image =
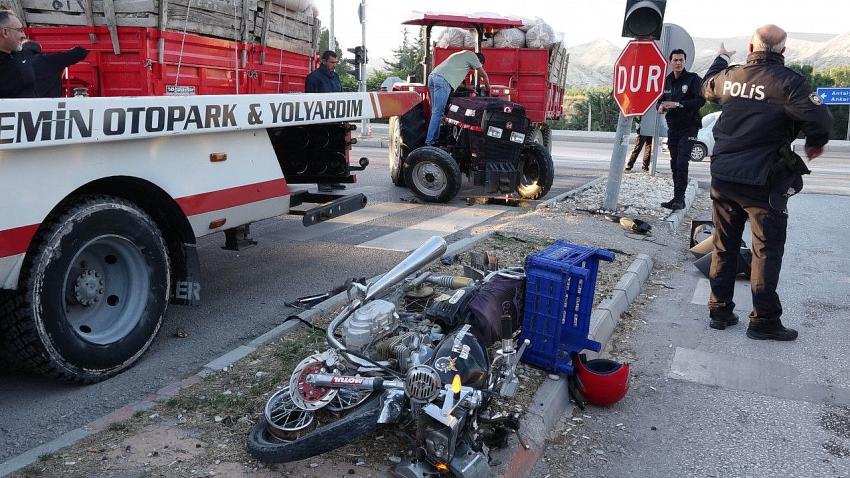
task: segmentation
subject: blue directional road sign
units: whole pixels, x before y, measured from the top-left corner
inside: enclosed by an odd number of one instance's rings
[[[823,103],[827,105],[850,105],[850,88],[817,88],[817,95],[823,99]]]

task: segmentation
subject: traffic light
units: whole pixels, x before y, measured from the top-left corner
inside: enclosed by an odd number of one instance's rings
[[[360,78],[360,73],[361,65],[366,62],[365,51],[362,46],[358,46],[354,48],[348,48],[347,50],[354,55],[354,59],[346,59],[345,61],[350,64],[355,68],[352,70],[348,70],[350,74],[354,76],[359,80]]]
[[[624,18],[622,34],[623,37],[660,39],[661,34],[664,14],[666,6],[666,0],[627,0]]]

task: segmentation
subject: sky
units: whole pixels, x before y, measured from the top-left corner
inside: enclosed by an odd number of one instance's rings
[[[601,39],[607,39],[618,45],[627,42],[620,37],[626,0],[472,0],[460,1],[456,0],[366,0],[366,42],[370,60],[382,57],[391,58],[393,49],[397,48],[402,38],[402,22],[413,10],[458,13],[472,13],[489,12],[507,16],[541,17],[557,32],[563,32],[568,47]],[[737,36],[749,36],[756,27],[768,23],[774,23],[791,32],[820,33],[845,33],[849,30],[846,7],[838,7],[847,0],[668,0],[664,21],[684,27],[693,37],[722,38]],[[361,44],[361,28],[356,11],[361,0],[333,0],[335,13],[335,37],[345,49]],[[323,27],[329,27],[331,0],[315,0]],[[409,27],[412,37],[418,33],[417,27]],[[371,61],[369,67],[381,66]]]

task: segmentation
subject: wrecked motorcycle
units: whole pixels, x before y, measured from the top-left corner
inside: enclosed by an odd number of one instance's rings
[[[443,474],[466,478],[490,476],[489,448],[504,445],[510,432],[518,430],[518,416],[492,413],[488,405],[495,396],[512,397],[520,384],[515,369],[529,341],[517,347],[515,341],[521,315],[524,274],[521,268],[496,270],[475,280],[465,277],[438,275],[419,270],[443,255],[447,245],[441,237],[433,237],[382,277],[369,284],[350,284],[348,305],[331,321],[326,331],[327,350],[306,357],[295,368],[288,383],[268,399],[261,419],[250,432],[247,443],[250,454],[261,461],[275,463],[297,461],[332,450],[390,423],[407,435],[415,449],[413,458],[394,465],[392,475],[409,478]],[[403,306],[407,297],[436,296],[417,312]],[[491,361],[488,351],[497,347]],[[446,293],[433,294],[437,286]]]

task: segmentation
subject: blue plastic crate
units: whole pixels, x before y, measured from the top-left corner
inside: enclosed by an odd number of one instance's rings
[[[538,253],[527,256],[525,265],[526,279],[526,289],[521,339],[530,339],[530,344],[522,357],[523,361],[554,373],[572,374],[571,354],[585,349],[600,351],[600,344],[588,338],[599,260],[612,261],[615,254],[607,250],[576,245],[565,241],[557,241],[553,245]]]

